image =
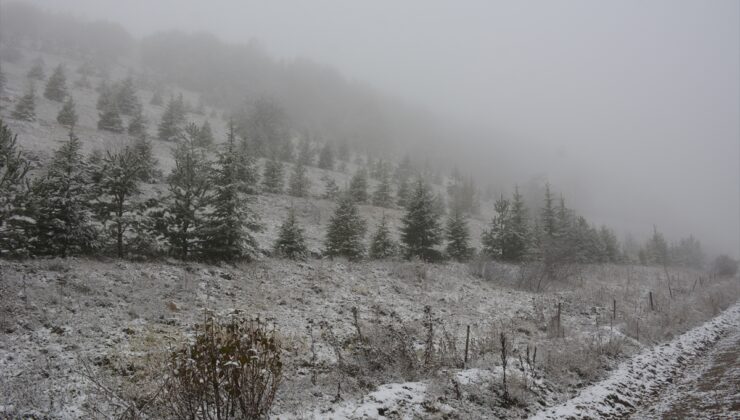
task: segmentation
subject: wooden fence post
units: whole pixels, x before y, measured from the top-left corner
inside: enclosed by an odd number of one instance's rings
[[[557,333],[558,337],[561,337],[562,333],[561,320],[561,302],[558,302],[557,309]]]
[[[616,299],[613,299],[613,315],[612,320],[616,320]]]
[[[469,342],[470,334],[470,325],[467,325],[466,334],[465,350],[464,363],[464,369],[467,369],[468,359]]]

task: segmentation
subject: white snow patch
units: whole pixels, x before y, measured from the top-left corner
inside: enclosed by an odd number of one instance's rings
[[[341,420],[345,419],[384,419],[388,418],[399,419],[409,419],[418,418],[422,411],[421,404],[425,401],[426,385],[420,382],[409,382],[405,383],[396,383],[380,385],[377,390],[357,400],[338,403],[326,410],[317,410],[307,415],[278,415],[277,418],[286,419],[301,418]]]

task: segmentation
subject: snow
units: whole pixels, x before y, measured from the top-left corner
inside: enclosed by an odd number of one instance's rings
[[[621,364],[607,379],[586,388],[576,397],[557,406],[539,412],[531,419],[586,418],[620,417],[630,415],[644,399],[656,392],[673,378],[677,371],[685,366],[708,346],[717,341],[719,337],[740,326],[740,304],[736,304],[714,319],[689,331],[669,342],[646,350]]]
[[[351,307],[358,307],[362,325],[370,326],[376,313],[391,314],[417,330],[424,306],[429,305],[461,346],[466,326],[470,324],[472,340],[484,340],[493,328],[511,331],[514,350],[538,344],[543,363],[548,347],[555,353],[571,342],[581,346],[595,335],[626,341],[625,354],[705,320],[709,315],[692,306],[692,316],[680,324],[663,325],[660,318],[646,312],[647,290],[656,290],[656,302],[660,302],[655,270],[648,267],[593,266],[572,282],[537,294],[515,289],[522,283],[518,266],[490,262],[481,267],[481,277],[472,276],[470,266],[461,264],[433,265],[401,261],[347,263],[342,260],[296,262],[265,258],[251,264],[218,267],[170,260],[147,263],[113,262],[79,259],[16,262],[0,261],[0,403],[0,414],[17,409],[58,418],[78,418],[90,413],[85,404],[99,403],[88,380],[80,376],[80,359],[112,359],[116,364],[138,363],[192,336],[192,326],[203,319],[204,308],[222,314],[237,310],[273,323],[286,339],[286,362],[296,370],[288,372],[274,408],[281,418],[431,418],[429,408],[463,418],[524,416],[526,412],[508,408],[492,411],[502,374],[497,353],[488,353],[464,370],[451,369],[447,372],[463,389],[460,401],[450,397],[450,381],[440,383],[437,371],[421,377],[387,378],[369,393],[366,389],[342,389],[343,401],[333,402],[337,359],[331,348],[320,338],[319,321],[332,325],[339,340],[352,336]],[[611,378],[584,391],[577,403],[570,402],[541,413],[539,418],[578,413],[600,417],[599,413],[625,413],[644,396],[647,387],[657,389],[683,361],[713,339],[726,326],[714,320],[681,343],[643,351],[643,358],[624,362]],[[322,251],[326,227],[336,203],[318,198],[325,191],[322,177],[329,176],[344,186],[358,167],[350,163],[345,171],[327,171],[312,167],[306,169],[312,182],[309,199],[272,194],[257,195],[252,205],[266,228],[254,235],[263,251],[271,248],[284,217],[293,207],[311,253]],[[38,92],[35,123],[6,119],[25,149],[44,159],[68,134],[55,120],[60,104],[47,100]],[[536,384],[527,401],[533,409],[572,397],[572,388],[584,386],[588,380],[545,377],[544,369],[538,368],[537,377],[523,376],[517,357],[509,359],[507,377]],[[86,152],[127,141],[129,136],[97,130],[96,93],[92,90],[73,89],[80,121],[76,130]],[[2,63],[9,82],[0,104],[0,113],[6,117],[23,88],[29,63],[39,54],[33,52],[18,63]],[[640,315],[642,343],[633,339],[624,325],[604,326],[604,312],[614,298]],[[397,233],[403,211],[364,205],[359,208],[371,233],[385,214],[390,230]],[[547,318],[561,301],[567,338],[555,341],[546,335]],[[172,166],[171,144],[153,139],[154,152],[165,175]],[[483,214],[470,220],[472,245],[479,247],[480,233],[490,219],[490,205],[482,205]],[[163,109],[148,104],[151,91],[139,90],[152,135]],[[308,326],[313,328],[319,384],[310,385]],[[48,70],[61,61],[67,62],[69,84],[78,77],[72,70],[80,64],[66,58],[44,55]],[[210,119],[217,143],[225,138],[225,121]],[[166,185],[143,185],[145,198],[163,195]],[[132,69],[121,66],[113,68],[111,81],[119,80]],[[622,354],[597,368],[599,376],[626,355]],[[97,372],[125,382],[109,366]],[[467,398],[476,392],[488,398],[482,404]],[[187,117],[200,125],[205,117],[191,114]],[[699,291],[685,301],[699,303]],[[193,103],[198,95],[185,91],[185,96]],[[95,86],[101,79],[90,78]]]
[[[376,391],[372,392],[358,400],[344,402],[332,407],[327,411],[315,411],[302,418],[335,420],[352,419],[384,419],[388,418],[399,419],[409,419],[418,418],[422,411],[420,405],[425,401],[426,384],[419,382],[382,384]],[[278,415],[277,418],[291,419],[296,417]]]

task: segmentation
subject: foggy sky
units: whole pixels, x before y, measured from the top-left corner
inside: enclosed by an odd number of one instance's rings
[[[270,54],[287,59],[305,57],[338,68],[346,77],[362,81],[489,134],[480,152],[503,154],[517,168],[515,174],[522,182],[534,175],[544,175],[594,221],[639,234],[649,232],[654,222],[674,240],[692,233],[703,239],[709,250],[740,254],[740,3],[736,0],[692,1],[438,1],[423,0],[359,2],[340,0],[213,1],[191,0],[27,0],[47,9],[119,22],[137,36],[169,29],[212,32],[227,41],[245,42],[255,37]]]

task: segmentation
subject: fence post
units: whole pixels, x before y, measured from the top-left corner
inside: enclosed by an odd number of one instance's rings
[[[470,325],[467,325],[465,348],[464,365],[464,369],[467,369],[468,359],[469,342],[470,334]]]
[[[653,298],[652,291],[650,291],[649,294],[650,306],[652,312],[654,309]]]
[[[613,299],[613,315],[612,319],[615,320],[616,320],[616,299]]]

